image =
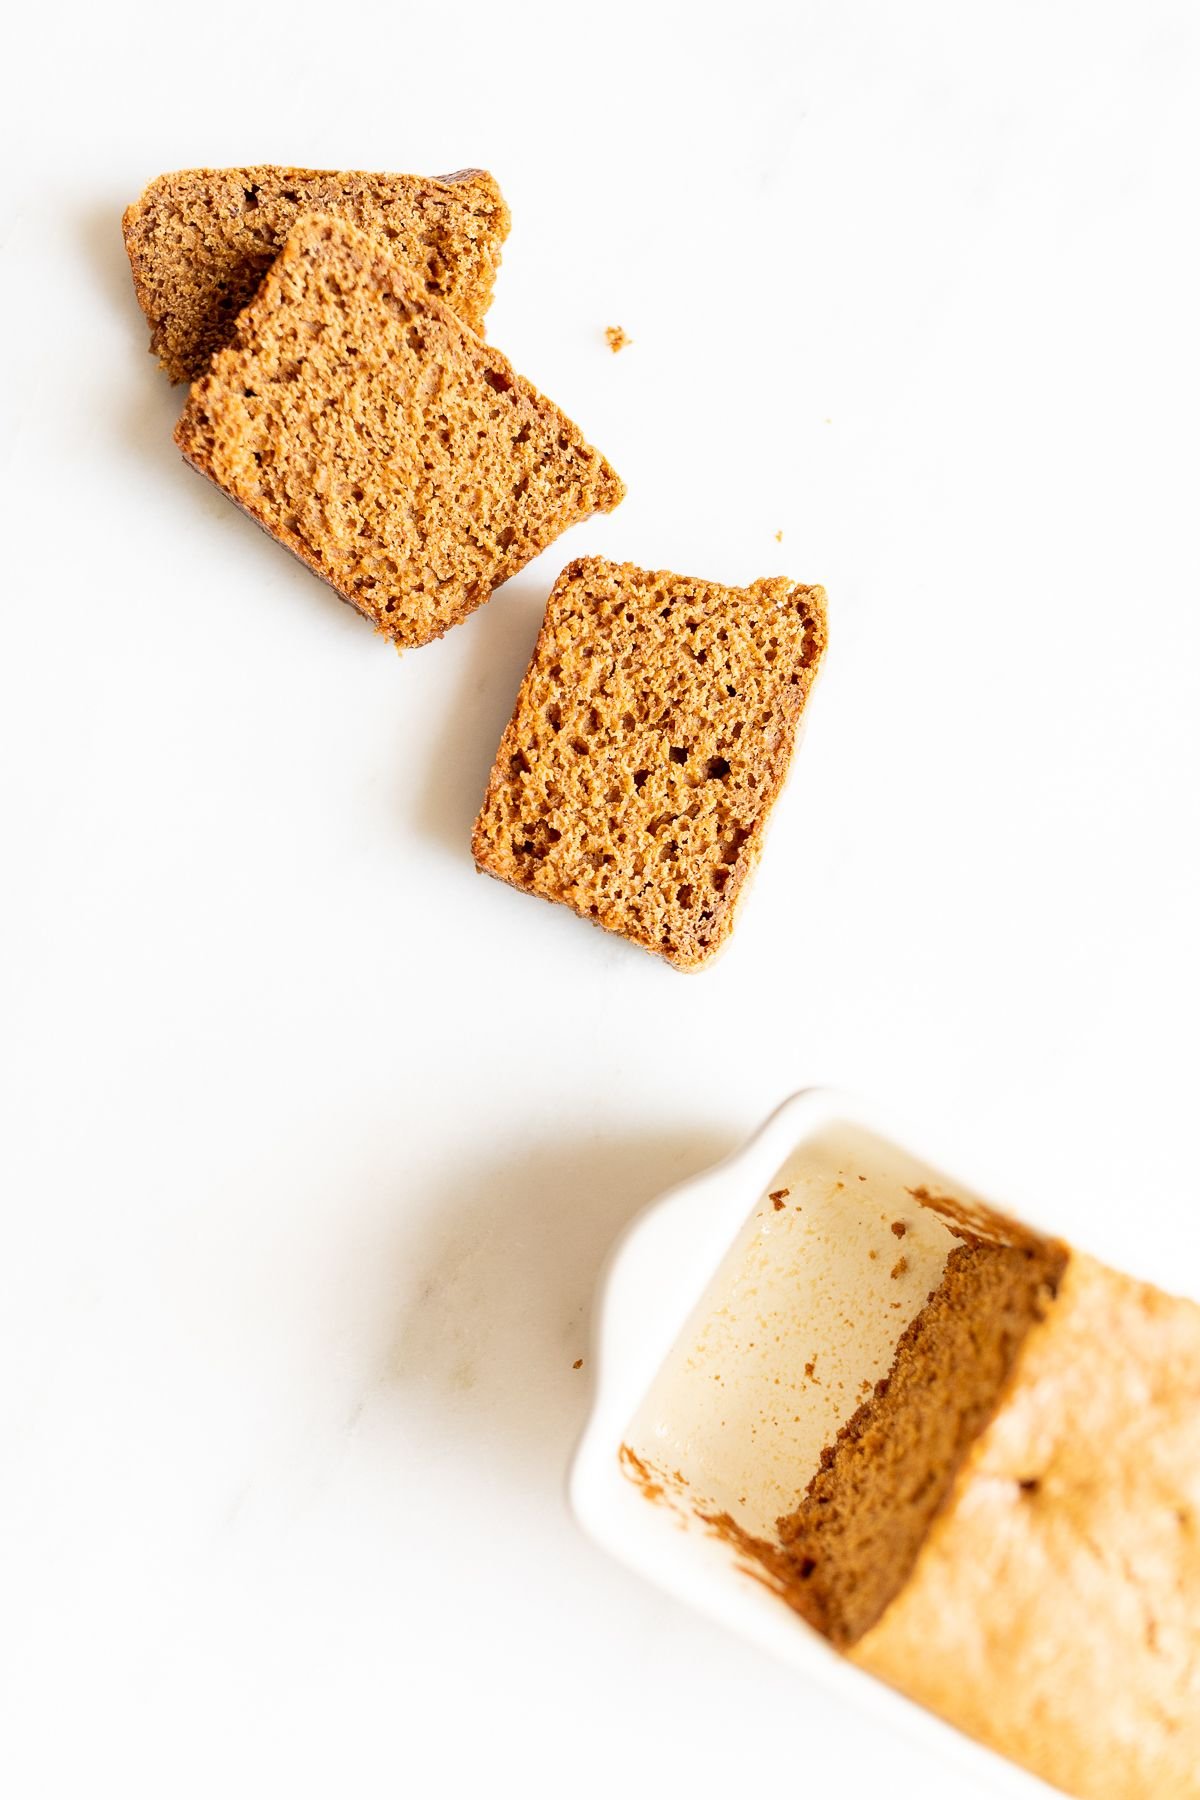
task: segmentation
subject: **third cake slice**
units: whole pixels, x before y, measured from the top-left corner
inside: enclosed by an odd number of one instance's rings
[[[193,388],[175,435],[183,455],[400,646],[422,645],[462,619],[572,524],[618,505],[625,489],[611,467],[563,413],[468,328],[385,243],[331,216],[310,216],[297,223],[255,298],[241,315],[233,340]]]
[[[306,213],[326,213],[374,232],[414,269],[427,291],[436,294],[481,335],[510,215],[495,180],[488,172],[473,169],[438,178],[401,174],[312,170],[262,165],[238,168],[186,170],[158,177],[124,214],[123,227],[136,293],[152,329],[151,348],[174,381],[195,379],[207,369],[213,353],[231,340],[239,312],[252,298],[293,225]]]

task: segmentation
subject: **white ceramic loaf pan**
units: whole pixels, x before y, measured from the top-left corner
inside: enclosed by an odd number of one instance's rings
[[[1050,1788],[963,1736],[849,1663],[755,1576],[735,1546],[703,1517],[726,1514],[749,1533],[771,1537],[774,1519],[796,1506],[825,1446],[892,1362],[897,1340],[936,1282],[955,1240],[947,1226],[912,1193],[951,1196],[968,1211],[1014,1216],[948,1170],[900,1144],[856,1102],[827,1090],[807,1090],[784,1102],[746,1146],[720,1165],[672,1190],[644,1211],[620,1239],[600,1283],[593,1341],[594,1403],[568,1478],[571,1506],[584,1529],[603,1548],[662,1588],[790,1663],[801,1677],[834,1688],[972,1774],[980,1785],[1014,1797],[1051,1794]]]

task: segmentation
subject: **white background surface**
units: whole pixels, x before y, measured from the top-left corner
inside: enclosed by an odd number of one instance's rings
[[[642,1586],[589,1547],[563,1511],[560,1476],[588,1402],[587,1306],[595,1271],[619,1226],[654,1192],[734,1144],[791,1088],[832,1079],[974,1142],[1012,1201],[1120,1263],[1200,1292],[1195,1149],[1198,719],[1196,178],[1200,20],[1188,5],[877,5],[320,7],[43,8],[9,23],[3,208],[5,636],[0,662],[5,880],[0,1706],[6,1793],[23,1796],[526,1794],[887,1792],[958,1798],[963,1780]],[[575,531],[443,642],[402,659],[181,463],[169,439],[181,401],[149,359],[120,243],[120,210],[161,169],[254,160],[437,171],[476,162],[498,174],[515,216],[488,332],[607,452],[630,486],[620,511]],[[554,573],[588,550],[737,582],[775,571],[828,586],[834,647],[758,880],[727,956],[691,978],[472,872],[467,833]],[[601,332],[617,322],[635,342],[613,358]]]

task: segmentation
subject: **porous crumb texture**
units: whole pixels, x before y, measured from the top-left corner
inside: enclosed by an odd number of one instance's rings
[[[828,1447],[797,1511],[777,1522],[785,1560],[772,1562],[797,1610],[841,1648],[856,1642],[877,1620],[911,1574],[921,1546],[967,1452],[994,1411],[1021,1344],[1052,1298],[1065,1257],[1059,1248],[1016,1248],[979,1242],[959,1245],[949,1256],[941,1282],[899,1340],[893,1366]]]
[[[581,915],[686,969],[700,964],[716,950],[732,927],[735,901],[759,852],[767,819],[788,769],[799,721],[826,642],[824,590],[773,578],[741,590],[593,558],[574,562],[559,577],[476,823],[472,847],[479,868],[533,894],[564,903]]]
[[[320,214],[299,221],[209,373],[193,385],[175,440],[188,459],[401,647],[425,643],[459,621],[570,525],[617,504],[625,491],[614,471],[565,416],[467,328],[413,271],[356,226]]]
[[[854,1661],[1079,1800],[1196,1800],[1200,1793],[1200,1309],[1073,1253],[1045,1318],[1029,1330],[994,1416],[973,1446],[928,1534],[911,1576],[876,1625],[849,1651]]]
[[[484,171],[467,170],[444,178],[262,167],[183,171],[158,177],[124,214],[123,229],[137,296],[151,327],[151,349],[173,380],[194,380],[206,370],[214,353],[231,341],[239,312],[251,300],[299,216],[314,213],[333,214],[376,234],[414,271],[425,291],[442,299],[480,335],[511,217],[495,180]]]

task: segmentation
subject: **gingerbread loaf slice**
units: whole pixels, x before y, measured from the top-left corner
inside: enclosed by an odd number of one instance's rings
[[[482,343],[408,265],[390,255],[380,240],[326,214],[300,219],[239,323],[233,340],[192,389],[175,435],[183,455],[400,646],[420,645],[444,633],[572,524],[619,503],[625,490],[612,468],[559,410],[518,374],[498,351]]]
[[[151,350],[174,381],[193,380],[207,370],[213,354],[231,340],[238,315],[253,296],[298,217],[320,212],[344,219],[382,237],[396,256],[409,263],[427,291],[442,299],[480,336],[511,218],[493,176],[473,169],[440,178],[258,166],[220,170],[188,170],[158,177],[124,214],[123,227],[136,293],[151,328]]]
[[[742,590],[594,558],[572,563],[551,592],[542,629],[495,762],[472,842],[478,868],[530,893],[555,901],[684,968],[695,968],[713,954],[732,930],[735,903],[761,848],[767,820],[790,764],[798,725],[826,642],[824,591],[783,579],[761,580]]]

